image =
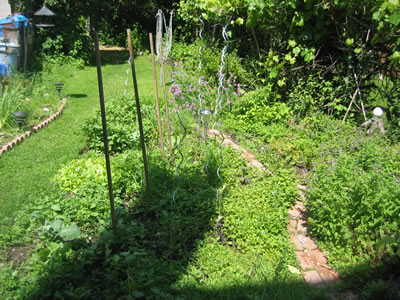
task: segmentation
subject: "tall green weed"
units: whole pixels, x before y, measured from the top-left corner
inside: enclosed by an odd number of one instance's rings
[[[381,261],[400,257],[399,238],[400,224],[399,220],[400,208],[400,172],[399,153],[393,150],[383,139],[376,137],[368,138],[361,135],[355,135],[351,138],[347,137],[341,141],[342,145],[332,151],[326,150],[321,152],[321,163],[317,163],[310,178],[306,201],[309,214],[308,220],[311,232],[322,244],[324,249],[329,251],[329,258],[338,266],[345,266],[349,264],[366,263],[376,267]],[[392,242],[382,245],[380,242],[387,237],[395,238]]]

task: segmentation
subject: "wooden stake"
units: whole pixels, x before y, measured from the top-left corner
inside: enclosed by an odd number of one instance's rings
[[[140,105],[138,89],[135,68],[133,50],[132,42],[131,37],[131,30],[127,29],[128,42],[130,58],[131,68],[132,66],[132,72],[133,82],[135,94],[137,113],[138,124],[139,124],[140,137],[142,152],[144,168],[146,184],[146,192],[149,197],[150,193],[150,183],[147,158],[146,149],[144,138],[144,134],[142,120]]]
[[[104,151],[106,163],[107,176],[109,193],[111,213],[112,223],[112,229],[115,236],[117,234],[116,225],[116,221],[114,201],[112,182],[109,150],[107,129],[105,108],[104,99],[103,82],[102,77],[101,62],[99,44],[97,31],[94,31],[94,38],[96,55],[96,59],[98,79],[98,83],[100,103],[103,133]]]
[[[164,65],[163,60],[164,62],[162,48],[161,46],[160,53],[160,57],[161,71],[160,69],[162,80],[163,90],[165,105],[166,119],[168,135],[169,149],[169,151],[172,158],[173,155],[172,147],[171,134],[170,125],[169,114],[168,103],[166,87],[165,80]]]
[[[342,124],[346,119],[348,114],[353,104],[358,93],[358,89],[356,89],[356,90],[351,98],[351,101],[347,109],[344,117],[342,121]]]
[[[160,139],[160,144],[162,155],[165,158],[164,146],[163,141],[162,129],[160,111],[159,105],[158,88],[156,74],[155,58],[154,53],[153,38],[152,33],[149,33],[150,45],[152,57],[153,75],[155,92],[156,100],[156,110],[158,123],[158,127]]]

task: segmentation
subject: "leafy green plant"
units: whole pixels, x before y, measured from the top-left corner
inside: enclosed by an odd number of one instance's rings
[[[8,125],[8,126],[15,125],[15,121],[12,114],[18,110],[21,106],[25,99],[23,93],[22,95],[20,88],[22,87],[17,85],[8,87],[6,87],[3,93],[0,97],[0,129]]]
[[[279,101],[280,95],[274,92],[271,85],[266,85],[268,86],[250,92],[237,103],[234,104],[232,108],[232,117],[240,124],[239,127],[247,128],[251,132],[255,132],[254,128],[258,128],[275,123],[287,122],[288,119],[291,115],[291,109],[283,102]]]
[[[288,96],[288,104],[296,115],[300,117],[309,116],[317,112],[324,112],[328,115],[332,115],[338,118],[342,117],[347,108],[345,100],[348,98],[343,91],[346,91],[345,83],[336,78],[335,80],[324,80],[323,78],[316,76],[310,76],[305,80],[301,79],[297,81]]]
[[[342,147],[336,151],[323,153],[325,163],[317,165],[310,179],[309,189],[307,193],[307,206],[310,214],[309,221],[311,231],[329,251],[331,260],[339,265],[351,262],[367,262],[374,265],[379,264],[382,257],[382,246],[379,241],[387,235],[394,237],[398,240],[397,232],[399,231],[398,214],[400,188],[398,182],[398,177],[400,173],[400,166],[398,162],[398,153],[392,151],[388,146],[384,147],[380,138],[364,138],[360,140],[352,139],[347,150]],[[384,257],[399,257],[398,248],[395,244],[387,244]]]
[[[122,97],[120,98],[111,100],[106,104],[109,146],[109,148],[111,153],[120,153],[129,149],[138,149],[140,146],[140,137],[136,114],[136,105],[133,97]],[[94,149],[98,151],[104,151],[103,136],[100,114],[99,110],[96,116],[88,120],[83,128],[84,133],[88,136],[88,145],[90,149]],[[155,135],[153,128],[155,118],[154,107],[149,105],[142,105],[141,111],[143,115],[143,123],[145,135],[145,140],[148,141]]]

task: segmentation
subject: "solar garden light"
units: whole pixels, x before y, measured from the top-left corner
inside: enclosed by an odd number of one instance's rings
[[[58,97],[60,101],[61,99],[61,94],[64,83],[60,82],[57,82],[55,83],[56,89],[58,92]]]
[[[208,125],[210,120],[213,113],[210,109],[206,108],[201,110],[200,111],[200,115],[201,121],[204,125],[203,135],[203,139],[206,140],[207,136],[206,134],[207,126]]]
[[[383,115],[383,111],[381,107],[375,107],[373,111],[373,115],[376,117],[379,117]]]
[[[13,114],[13,115],[19,127],[19,129],[21,129],[23,124],[25,123],[26,113],[22,111],[18,111],[14,113]]]
[[[210,109],[206,108],[201,110],[200,109],[200,114],[201,120],[205,125],[206,127],[209,123],[210,119],[213,112]]]

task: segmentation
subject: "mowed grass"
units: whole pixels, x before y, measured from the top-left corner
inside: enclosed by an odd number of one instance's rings
[[[67,96],[67,104],[61,116],[37,133],[27,139],[11,151],[0,157],[0,233],[5,232],[11,226],[17,210],[27,202],[43,196],[55,188],[52,179],[61,165],[76,157],[85,146],[85,137],[81,129],[86,120],[99,108],[99,99],[96,66],[87,67],[82,70],[76,70],[66,66],[58,69],[52,77],[64,81],[63,95]],[[102,69],[104,86],[105,100],[121,96],[126,88],[129,93],[133,93],[132,76],[130,67],[127,62],[128,56],[127,51],[118,54],[120,58],[114,65],[113,61],[103,56],[105,63]],[[151,59],[149,56],[135,58],[135,63],[140,96],[154,96]],[[55,85],[52,81],[43,84]],[[129,78],[127,88],[124,81]]]

